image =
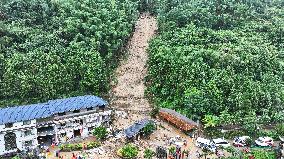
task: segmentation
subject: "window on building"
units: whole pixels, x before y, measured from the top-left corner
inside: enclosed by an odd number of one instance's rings
[[[9,128],[13,127],[13,123],[6,123],[5,126],[5,128]]]
[[[31,121],[29,120],[27,121],[23,121],[23,125],[30,125],[31,123]]]
[[[88,130],[89,134],[92,134],[94,127],[88,127]]]
[[[80,110],[74,110],[73,113],[80,113]]]
[[[96,123],[100,122],[99,121],[99,117],[96,117],[95,120]]]
[[[61,132],[60,137],[65,137],[66,135],[66,133],[62,133]]]
[[[32,146],[32,142],[33,144],[32,140],[28,140],[30,141],[25,141],[24,144],[25,147]]]
[[[27,136],[32,135],[32,131],[30,130],[28,130],[24,132],[25,136]]]
[[[58,116],[62,116],[67,114],[64,112],[62,113],[58,113]]]
[[[88,131],[92,131],[94,128],[95,127],[88,127]]]
[[[13,150],[17,148],[16,139],[16,134],[12,132],[10,132],[4,135],[5,146],[5,150],[10,151],[8,150]]]
[[[87,111],[89,111],[93,110],[93,107],[89,107],[91,108],[87,108]]]
[[[105,109],[105,105],[101,105],[103,106],[99,106],[99,110],[104,110]]]

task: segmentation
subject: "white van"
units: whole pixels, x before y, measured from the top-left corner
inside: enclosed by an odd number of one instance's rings
[[[212,142],[209,140],[204,138],[198,137],[196,141],[195,145],[200,148],[210,150],[211,152],[215,152],[216,150],[216,145]]]

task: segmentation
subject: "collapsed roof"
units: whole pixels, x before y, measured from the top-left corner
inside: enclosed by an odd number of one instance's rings
[[[126,131],[124,131],[127,138],[131,138],[137,135],[147,124],[152,123],[154,122],[152,120],[144,119],[136,122],[132,125],[126,129],[124,130]]]
[[[164,119],[173,124],[179,128],[185,131],[188,131],[198,127],[199,126],[198,123],[195,122],[183,115],[173,110],[165,108],[160,108],[159,113],[160,117],[164,118]]]

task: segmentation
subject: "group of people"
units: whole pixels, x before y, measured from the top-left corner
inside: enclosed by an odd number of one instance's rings
[[[76,154],[72,153],[72,159],[86,159],[86,154],[85,153],[81,156],[80,154]]]
[[[55,156],[60,159],[85,159],[89,158],[89,156],[84,151],[82,152],[76,153],[78,154],[72,153],[71,158],[70,157],[70,155],[68,158],[66,154],[64,155],[59,152],[61,151],[56,151]]]
[[[55,145],[54,142],[51,146],[51,148],[47,147],[44,147],[43,145],[42,149],[44,149],[46,155],[48,156],[52,156],[51,150],[53,149],[54,150],[54,154],[56,158],[63,159],[71,159],[69,158],[71,157],[67,157],[66,153],[65,155],[61,154],[60,150],[55,150],[56,143]],[[85,143],[83,143],[82,148],[82,156],[79,152],[78,154],[72,153],[72,157],[71,158],[73,159],[87,159],[86,156],[87,156],[85,152],[86,149],[87,151],[87,144]]]

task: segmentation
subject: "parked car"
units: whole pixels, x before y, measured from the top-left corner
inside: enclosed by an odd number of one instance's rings
[[[217,146],[215,147],[221,147],[219,146],[225,147],[225,148],[230,146],[230,143],[224,139],[220,138],[216,138],[218,139],[213,139],[213,143]]]
[[[269,146],[273,146],[274,143],[272,138],[270,137],[260,137],[256,140],[255,141],[256,145],[259,146],[264,147]]]
[[[195,145],[200,148],[210,150],[208,151],[215,152],[216,150],[216,145],[212,142],[209,140],[204,138],[198,137],[196,141]]]
[[[233,145],[237,147],[242,147],[246,146],[246,140],[250,139],[250,137],[248,136],[239,136],[241,137],[236,137],[233,142]]]
[[[198,137],[195,144],[197,147],[200,147],[201,144],[209,144],[210,142],[210,140],[204,138]]]

